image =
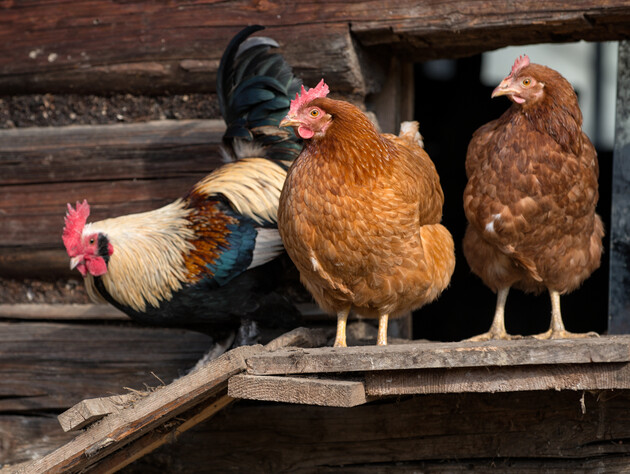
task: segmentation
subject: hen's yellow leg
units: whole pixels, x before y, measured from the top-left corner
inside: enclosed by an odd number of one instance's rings
[[[350,306],[341,310],[337,314],[337,329],[334,347],[347,347],[346,338],[346,332],[347,320],[350,309]]]
[[[506,287],[499,290],[497,294],[497,301],[494,318],[490,329],[488,332],[466,339],[469,341],[487,341],[495,339],[499,339],[508,340],[521,338],[521,336],[517,335],[512,336],[507,333],[505,328],[504,317],[505,306],[510,287]]]
[[[600,335],[594,332],[582,333],[572,333],[566,330],[563,323],[560,304],[560,295],[558,291],[549,289],[550,299],[551,297],[552,311],[550,329],[544,333],[532,336],[537,339],[551,339],[574,338],[596,337]]]
[[[387,345],[387,341],[388,319],[388,314],[379,316],[379,324],[378,331],[377,344],[382,346]]]

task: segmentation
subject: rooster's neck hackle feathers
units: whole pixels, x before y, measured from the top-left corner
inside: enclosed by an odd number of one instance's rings
[[[187,279],[187,271],[183,257],[194,247],[190,242],[194,236],[194,231],[189,228],[187,218],[191,211],[186,209],[184,201],[180,199],[164,207],[153,211],[114,218],[86,225],[83,233],[103,233],[115,249],[110,258],[107,273],[100,278],[106,289],[113,299],[138,311],[145,311],[148,304],[157,308],[161,301],[170,299],[173,293],[179,290]],[[89,276],[85,280],[89,295],[97,295],[93,277]]]
[[[227,199],[237,212],[250,218],[260,225],[271,225],[277,223],[277,205],[286,175],[286,171],[277,163],[261,158],[249,158],[230,163],[223,166],[198,183],[190,194],[189,199],[194,200],[197,194],[202,200],[208,196],[221,195]]]

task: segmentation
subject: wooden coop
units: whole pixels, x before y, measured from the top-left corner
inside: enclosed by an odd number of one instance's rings
[[[452,472],[475,471],[518,472],[630,472],[630,335],[628,268],[630,194],[626,170],[630,152],[630,2],[620,0],[571,2],[423,1],[290,2],[269,0],[220,2],[117,2],[105,0],[66,3],[57,1],[0,2],[0,339],[0,472]],[[213,343],[211,336],[191,329],[143,327],[108,305],[90,305],[77,274],[70,272],[61,237],[66,203],[86,198],[93,204],[93,220],[152,209],[170,202],[222,163],[218,150],[225,127],[219,115],[215,88],[217,65],[226,45],[237,31],[249,24],[262,24],[305,85],[315,85],[323,76],[336,94],[372,112],[384,131],[395,132],[401,120],[422,117],[420,127],[442,179],[446,197],[445,222],[457,241],[458,267],[450,287],[440,300],[415,314],[412,343],[410,327],[400,326],[397,341],[386,348],[360,345],[343,350],[326,347],[332,323],[302,304],[308,326],[259,344],[235,349],[188,373]],[[600,153],[602,209],[608,237],[603,266],[576,295],[570,329],[603,333],[601,338],[551,341],[456,342],[487,329],[494,308],[493,295],[469,274],[459,246],[463,231],[461,199],[465,146],[475,128],[489,120],[490,92],[478,85],[480,53],[509,45],[579,41],[619,41],[617,117],[614,157]],[[459,98],[424,87],[417,65],[434,59],[458,59],[458,76],[446,90],[461,90],[473,103],[466,109]],[[422,127],[434,110],[445,139],[458,144],[453,156],[444,156],[445,143]],[[528,299],[515,304],[514,313],[548,323],[548,308],[531,306]],[[354,344],[369,342],[374,328],[358,321],[354,327]]]

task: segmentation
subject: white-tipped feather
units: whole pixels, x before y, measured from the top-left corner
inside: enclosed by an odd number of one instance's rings
[[[280,235],[277,229],[260,228],[256,229],[258,233],[253,254],[252,261],[248,268],[249,269],[262,265],[272,260],[283,252],[284,249]]]

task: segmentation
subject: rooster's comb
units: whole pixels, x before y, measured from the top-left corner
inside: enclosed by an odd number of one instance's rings
[[[523,68],[529,65],[530,63],[529,57],[526,55],[520,55],[515,61],[513,65],[510,73],[508,77],[510,77],[517,73]]]
[[[289,114],[296,114],[299,108],[317,98],[321,98],[326,97],[329,92],[329,88],[327,84],[326,85],[323,79],[322,79],[317,86],[306,91],[303,84],[301,90],[301,95],[296,93],[296,98],[291,101],[290,109]]]
[[[72,208],[71,204],[68,204],[68,210],[64,220],[65,224],[62,237],[64,245],[69,255],[73,258],[76,254],[77,250],[80,246],[82,232],[90,212],[90,207],[86,199],[82,203],[78,202],[76,204],[76,209]]]

